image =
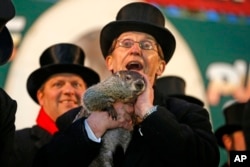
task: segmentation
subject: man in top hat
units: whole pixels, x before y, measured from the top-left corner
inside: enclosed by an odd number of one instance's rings
[[[0,0],[0,38],[0,65],[2,65],[6,63],[9,59],[12,54],[13,48],[13,41],[9,31],[6,26],[5,26],[7,22],[13,18],[15,14],[15,9],[11,0]]]
[[[195,104],[202,106],[204,106],[204,103],[200,100],[192,96],[188,95],[185,94],[186,83],[184,79],[178,76],[165,76],[157,79],[155,85],[155,91],[157,91],[165,98],[170,96],[173,97],[179,98]]]
[[[245,112],[247,112],[245,106],[246,108],[246,103],[241,103],[234,100],[229,100],[223,107],[223,112],[225,120],[225,124],[218,128],[215,132],[215,134],[217,138],[218,145],[226,150],[228,154],[228,159],[223,166],[224,167],[230,166],[230,160],[229,155],[230,151],[243,151],[247,150],[247,145],[245,135],[249,133],[249,130],[248,132],[244,132],[243,128],[244,126]],[[250,110],[248,110],[248,114],[249,112]]]
[[[7,160],[8,162],[10,152],[12,148],[14,136],[15,128],[15,124],[14,124],[17,105],[16,101],[11,98],[1,87],[0,90],[0,166],[7,166]],[[0,0],[0,65],[2,65],[6,63],[9,59],[12,54],[13,48],[13,42],[10,33],[5,25],[10,20],[14,17],[15,13],[15,9],[11,1],[9,0]]]
[[[250,150],[250,132],[249,134],[250,130],[250,100],[249,98],[245,105],[244,109],[243,118],[243,124],[242,122],[243,127],[243,131],[245,136],[246,146],[247,150]]]
[[[85,90],[90,86],[99,82],[99,75],[91,69],[82,65],[84,62],[85,55],[82,49],[78,46],[68,43],[57,43],[47,48],[40,56],[40,65],[41,67],[31,73],[27,81],[27,89],[30,96],[35,102],[41,106],[36,121],[36,125],[30,128],[26,128],[16,131],[15,138],[15,148],[12,158],[12,162],[10,162],[9,166],[27,167],[32,166],[33,159],[38,149],[48,142],[49,142],[53,134],[57,132],[58,128],[55,123],[56,119],[61,115],[71,109],[81,105],[81,97]]]
[[[159,9],[152,5],[142,2],[135,2],[128,4],[121,8],[117,15],[116,20],[107,24],[101,31],[100,38],[101,51],[105,59],[108,70],[114,72],[121,70],[132,70],[137,71],[143,75],[146,81],[147,86],[145,90],[137,99],[134,105],[117,102],[113,105],[118,115],[117,119],[112,119],[107,112],[92,112],[89,117],[80,119],[73,123],[65,132],[59,133],[55,136],[51,142],[40,150],[35,162],[35,166],[73,166],[79,164],[82,166],[87,167],[98,154],[102,145],[102,137],[107,130],[120,127],[127,129],[133,129],[132,134],[132,138],[129,143],[128,147],[125,151],[118,146],[116,151],[110,154],[113,158],[114,167],[164,167],[168,166],[175,167],[217,167],[219,162],[219,151],[209,118],[209,114],[207,110],[200,106],[175,98],[163,98],[154,91],[154,86],[156,78],[164,72],[165,66],[171,58],[175,49],[175,39],[171,32],[165,28],[165,20],[164,16]],[[134,115],[139,119],[134,125],[132,119]]]

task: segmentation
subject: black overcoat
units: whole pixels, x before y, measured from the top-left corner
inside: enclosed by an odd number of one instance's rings
[[[0,166],[2,167],[6,167],[10,157],[10,154],[13,148],[13,143],[15,130],[15,126],[14,121],[15,123],[15,117],[17,106],[17,105],[16,101],[11,98],[1,87],[0,89]]]
[[[10,157],[10,161],[8,165],[8,167],[31,167],[33,163],[34,158],[37,152],[40,148],[46,144],[51,140],[52,136],[49,132],[40,127],[36,125],[35,125],[30,128],[26,128],[19,130],[18,129],[15,133],[14,145],[14,149]]]

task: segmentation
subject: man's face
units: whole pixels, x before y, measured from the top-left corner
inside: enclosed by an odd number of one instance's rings
[[[107,66],[110,71],[115,72],[121,70],[134,70],[145,73],[149,78],[151,84],[153,84],[156,76],[160,76],[163,72],[165,68],[165,61],[160,57],[158,45],[153,36],[140,32],[125,32],[120,35],[116,40],[114,44],[114,48],[111,54],[106,58],[106,62]],[[149,49],[144,49],[140,47],[148,48]],[[143,44],[144,46],[139,47]],[[132,45],[131,43],[132,40]]]
[[[234,132],[231,136],[232,136],[232,144],[233,142],[232,146],[232,150],[242,151],[246,150],[246,146],[244,134],[242,130]]]
[[[226,150],[231,151],[242,151],[246,150],[246,147],[245,136],[242,130],[237,130],[239,131],[236,131],[231,134],[225,134],[222,136],[222,140],[224,144]]]
[[[69,110],[78,106],[81,104],[81,99],[82,95],[85,91],[87,88],[85,83],[81,77],[75,74],[67,73],[59,73],[61,74],[56,74],[50,77],[37,92],[37,96],[39,103],[44,109],[47,114],[54,120],[56,120],[58,116],[62,115],[64,113]]]

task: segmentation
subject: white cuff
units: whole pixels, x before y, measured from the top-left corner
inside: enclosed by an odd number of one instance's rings
[[[151,108],[149,110],[143,117],[143,121],[144,120],[151,114],[156,111],[157,111],[157,106],[158,105],[154,106]]]
[[[101,142],[101,138],[97,138],[88,124],[86,120],[86,118],[84,121],[85,129],[90,140],[91,140],[95,142],[100,143]]]

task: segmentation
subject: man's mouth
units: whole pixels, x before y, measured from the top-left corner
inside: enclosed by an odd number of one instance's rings
[[[138,62],[132,61],[134,62],[129,62],[126,66],[127,70],[138,70],[138,71],[143,69],[143,65],[139,62]]]
[[[68,104],[74,104],[76,103],[72,100],[62,100],[61,103]]]

